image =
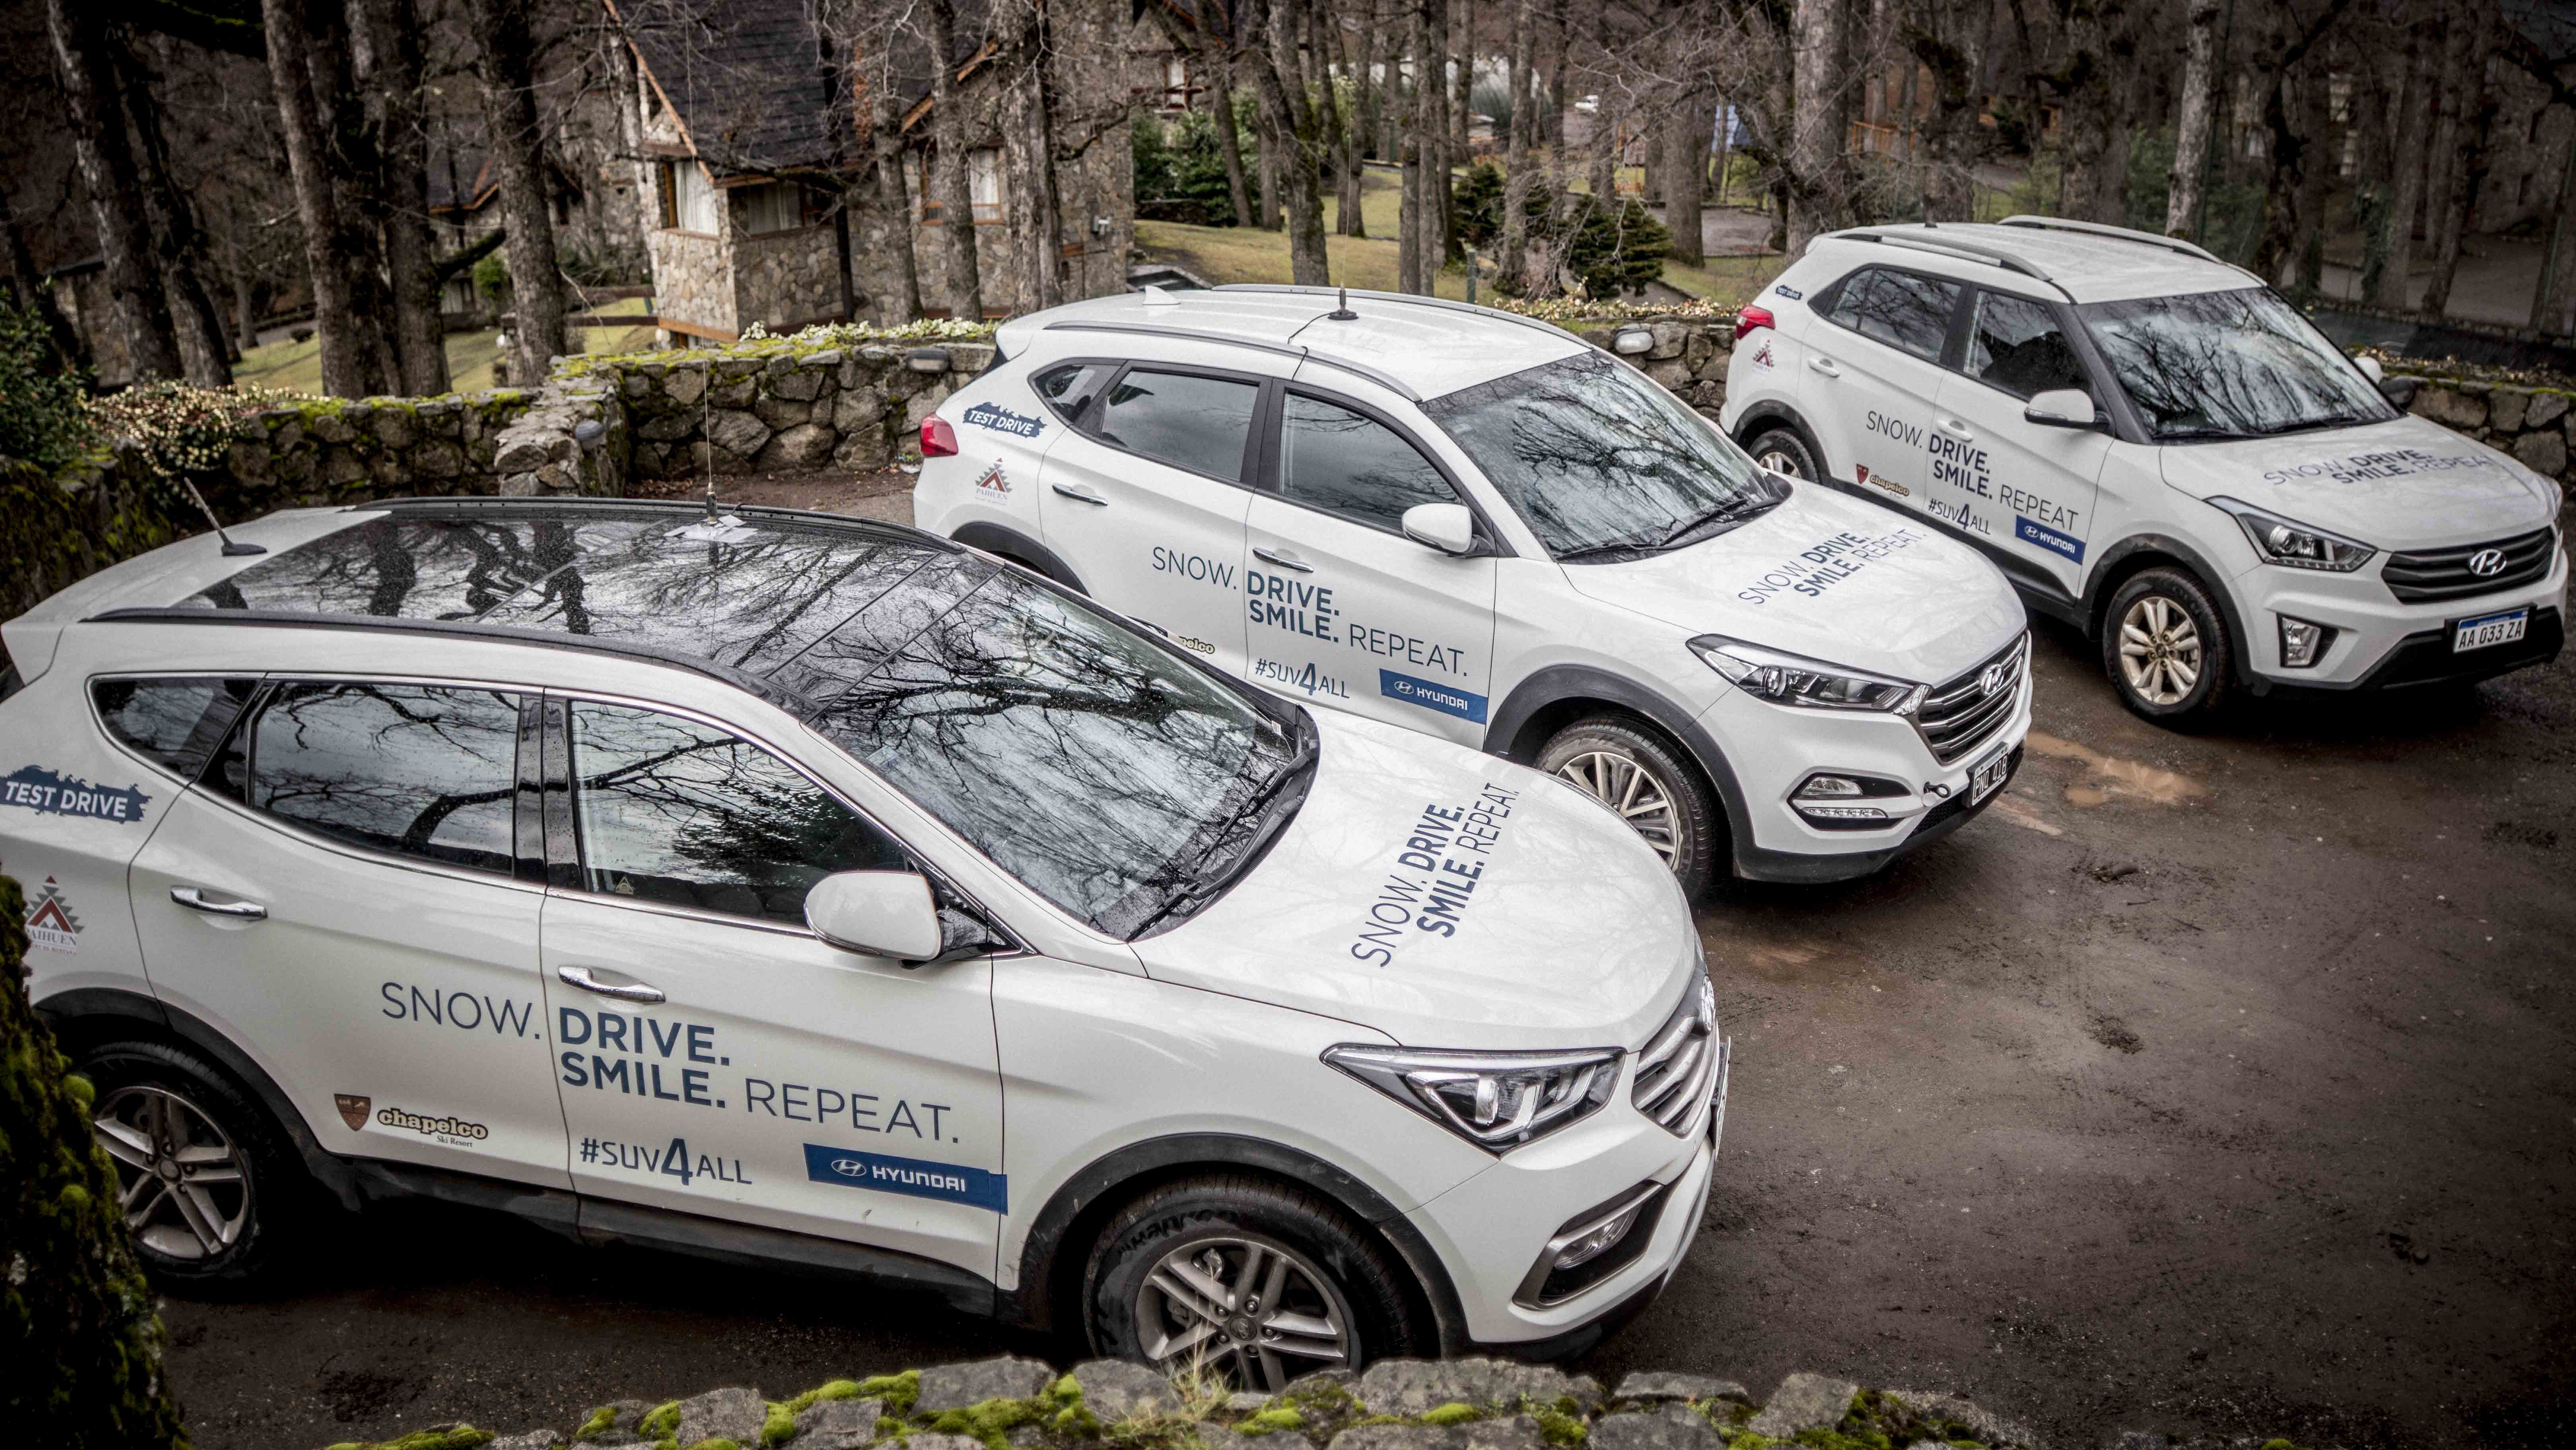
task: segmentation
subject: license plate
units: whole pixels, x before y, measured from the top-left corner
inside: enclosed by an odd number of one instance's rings
[[[1972,768],[1970,776],[1970,804],[1974,805],[1982,802],[2002,785],[2007,776],[2010,757],[2010,750],[2000,750]]]
[[[2518,641],[2526,636],[2530,609],[2526,607],[2461,621],[2454,628],[2453,650],[2457,653]]]

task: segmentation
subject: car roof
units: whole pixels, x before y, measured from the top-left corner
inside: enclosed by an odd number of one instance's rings
[[[91,619],[300,624],[470,636],[625,654],[710,674],[776,702],[793,705],[822,670],[842,681],[859,677],[1002,567],[948,540],[897,525],[784,509],[738,507],[714,517],[694,503],[579,499],[423,499],[367,504],[343,512],[344,526],[298,541],[211,580],[185,579],[185,597],[137,598],[148,582],[124,591]]]
[[[2259,278],[2187,242],[2123,228],[2044,217],[2015,216],[1996,223],[1932,223],[1861,227],[1825,234],[1816,240],[1831,244],[1835,260],[1854,266],[1877,259],[1993,284],[2006,291],[2084,303],[2233,290],[2262,285]]]
[[[1537,319],[1449,300],[1354,289],[1237,284],[1212,289],[1148,290],[1075,302],[1024,318],[1006,328],[1005,350],[1016,356],[1050,333],[1068,333],[1047,352],[1101,350],[1076,338],[1093,331],[1235,344],[1276,354],[1308,355],[1318,363],[1359,373],[1416,400],[1436,397],[1589,350],[1579,336]],[[1132,342],[1112,350],[1134,357]]]

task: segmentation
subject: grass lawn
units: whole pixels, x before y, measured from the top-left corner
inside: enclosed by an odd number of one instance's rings
[[[234,370],[235,382],[301,393],[318,393],[322,391],[317,340],[309,337],[301,342],[279,341],[248,350]],[[460,393],[492,388],[495,361],[499,353],[497,331],[450,333],[444,340],[452,388]],[[650,349],[654,343],[654,330],[642,326],[574,328],[575,341],[582,352],[598,353]],[[647,315],[649,298],[622,298],[604,303],[594,311],[610,315]]]
[[[1694,298],[1736,308],[1758,295],[1786,267],[1788,258],[1775,256],[1750,257],[1714,257],[1698,268],[1667,260],[1662,271],[1662,281]]]

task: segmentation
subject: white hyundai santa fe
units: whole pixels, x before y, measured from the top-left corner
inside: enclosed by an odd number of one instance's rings
[[[2184,726],[2210,717],[2237,691],[2347,691],[2468,682],[2555,659],[2561,647],[2568,560],[2557,526],[2564,490],[2507,455],[2390,405],[2375,362],[2350,360],[2260,279],[2186,242],[2095,224],[2017,216],[1998,224],[1871,227],[1822,235],[1739,320],[1724,413],[1729,428],[1767,467],[1871,497],[1988,552],[2040,612],[2085,629],[2124,703],[2143,717]]]
[[[276,1260],[313,1207],[418,1193],[510,1210],[574,1234],[885,1276],[1121,1354],[1273,1388],[1301,1370],[1482,1346],[1533,1356],[1580,1351],[1670,1280],[1701,1221],[1723,1116],[1728,1057],[1688,907],[1656,855],[1589,799],[1528,768],[1245,688],[1047,580],[914,530],[790,512],[576,501],[425,500],[279,514],[233,532],[258,558],[189,539],[96,574],[1,628],[14,668],[0,688],[0,866],[29,886],[33,998],[96,1088],[94,1118],[143,1259],[168,1280],[234,1281]]]
[[[925,528],[1024,564],[1158,630],[1222,671],[1288,696],[1525,761],[1603,799],[1652,844],[1694,896],[1721,874],[1796,882],[1859,877],[1954,830],[1998,792],[2018,764],[2031,713],[2025,615],[2006,580],[1973,551],[1891,511],[1764,472],[1708,422],[1622,360],[1536,319],[1427,298],[1312,288],[1241,286],[1094,299],[1010,321],[998,330],[999,360],[923,420],[914,517]]]

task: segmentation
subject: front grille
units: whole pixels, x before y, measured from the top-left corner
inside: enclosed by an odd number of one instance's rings
[[[2449,548],[2392,553],[2383,567],[2383,580],[2396,600],[2408,603],[2447,601],[2500,591],[2539,580],[2548,572],[2556,548],[2555,528],[2546,527],[2508,539]],[[2471,561],[2492,550],[2502,555],[2502,567],[2484,574],[2472,572]]]
[[[1683,1002],[1641,1050],[1631,1099],[1638,1110],[1678,1136],[1686,1134],[1694,1124],[1698,1107],[1709,1097],[1719,1057],[1715,1034],[1714,993],[1704,974]]]
[[[1996,734],[2013,715],[2029,649],[2029,635],[2026,630],[2002,650],[1930,692],[1915,712],[1914,723],[1937,760],[1945,765],[1956,763]],[[2002,666],[1996,686],[1989,691],[1984,680],[1996,665]]]

